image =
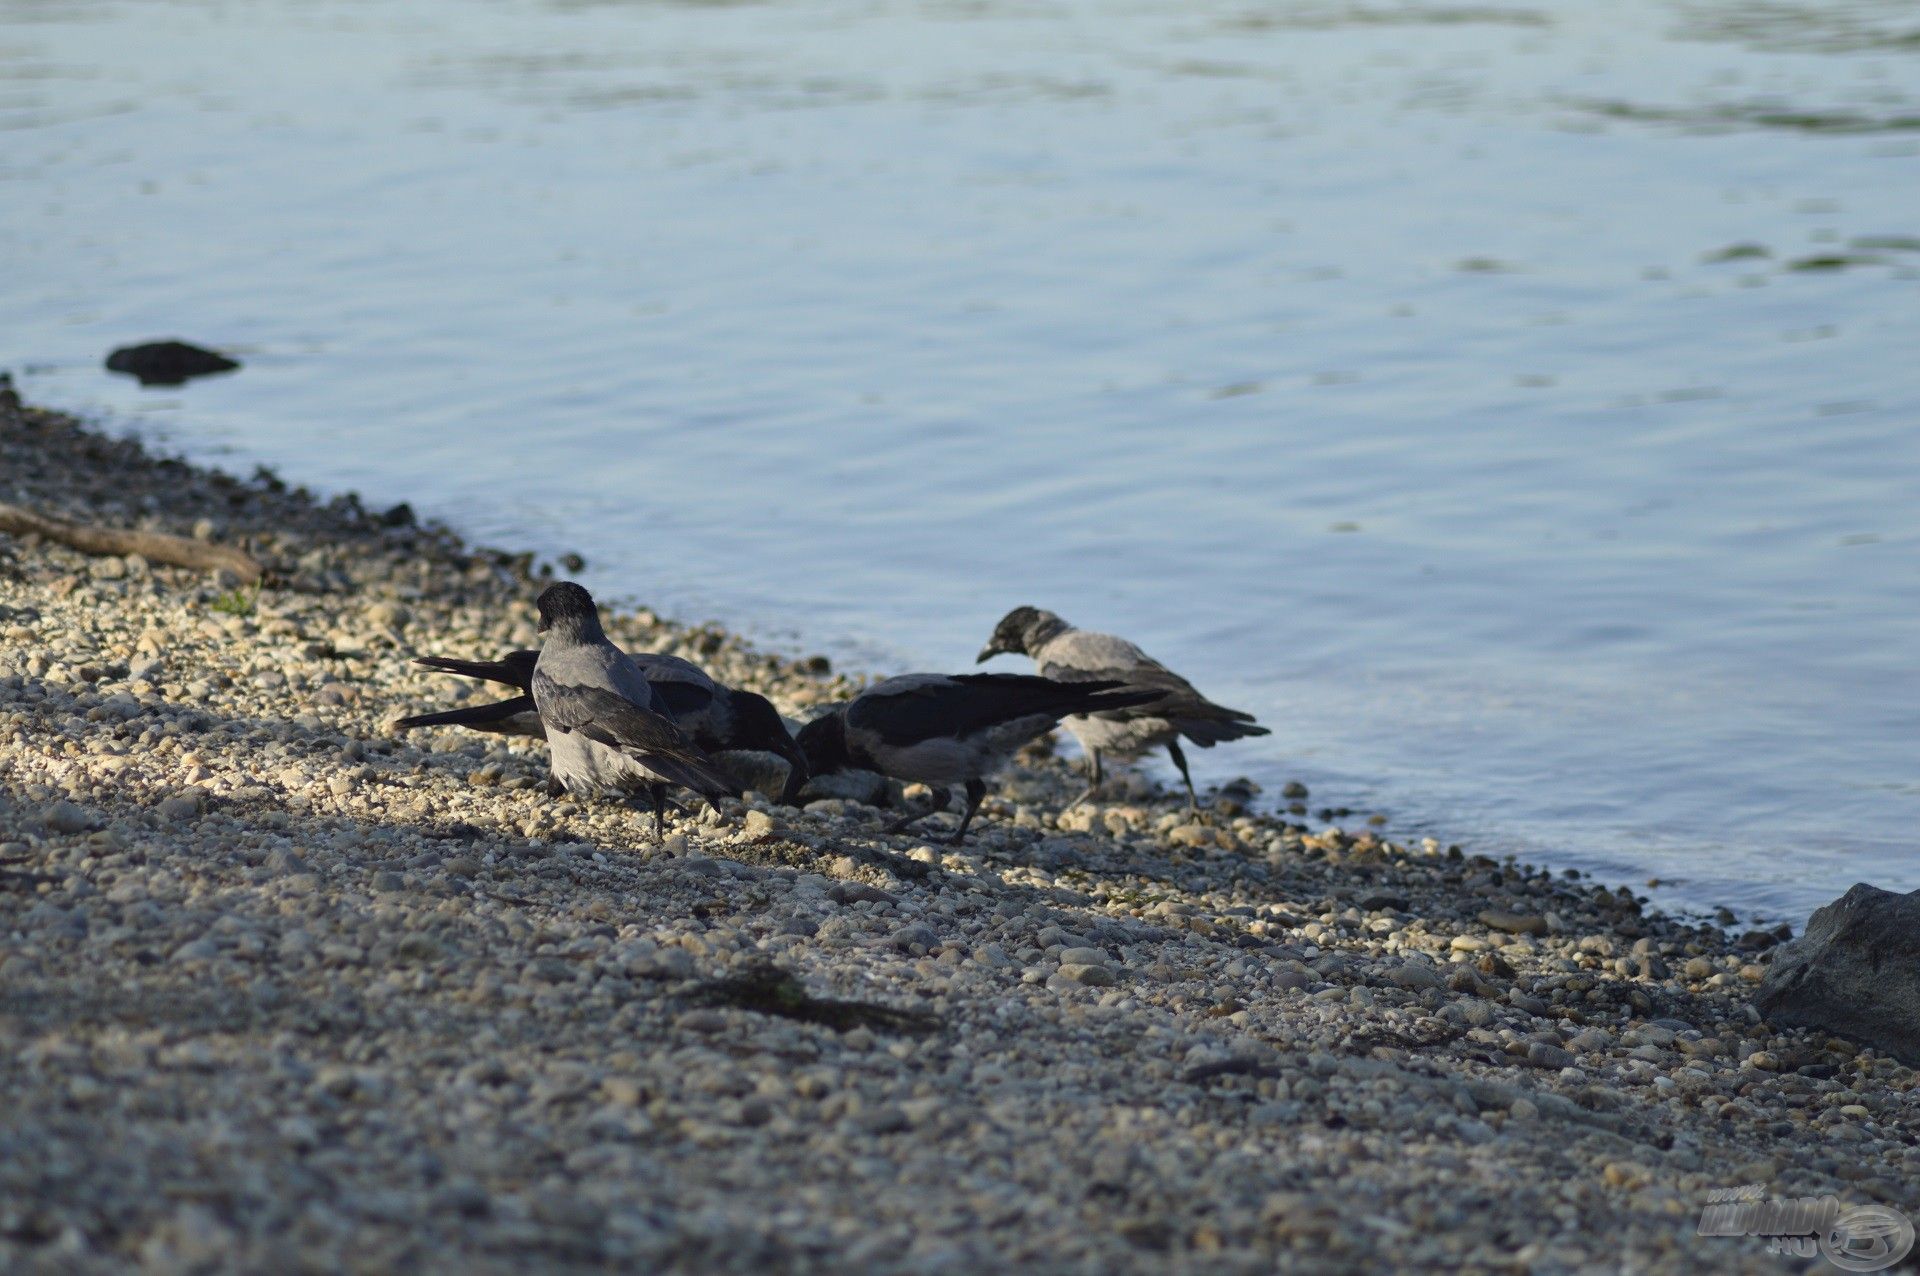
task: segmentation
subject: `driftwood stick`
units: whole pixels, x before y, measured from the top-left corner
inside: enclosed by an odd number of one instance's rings
[[[208,571],[229,570],[248,583],[259,581],[265,571],[259,562],[240,549],[157,532],[116,529],[76,523],[44,515],[0,501],[0,532],[22,535],[32,533],[91,555],[120,555],[139,554],[154,562]]]

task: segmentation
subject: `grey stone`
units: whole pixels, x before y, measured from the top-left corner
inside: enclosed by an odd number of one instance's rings
[[[212,940],[201,938],[181,945],[172,952],[172,961],[179,963],[190,963],[217,959],[219,955],[219,948]]]
[[[903,927],[892,935],[889,942],[895,947],[907,952],[928,950],[939,944],[938,936],[927,926],[915,924]]]
[[[1106,965],[1080,964],[1067,964],[1060,967],[1059,972],[1061,977],[1087,986],[1110,986],[1116,982],[1116,976]]]
[[[694,973],[695,965],[692,955],[682,947],[662,948],[646,962],[640,973],[659,978],[684,978]]]
[[[828,897],[837,903],[845,904],[857,902],[896,903],[896,897],[886,891],[858,881],[844,881],[835,883],[827,892]]]
[[[310,872],[309,867],[297,853],[285,848],[276,848],[268,852],[265,861],[265,866],[274,873],[289,876]],[[381,889],[376,884],[375,889]]]
[[[1437,989],[1443,985],[1443,978],[1435,968],[1417,963],[1408,963],[1393,970],[1388,977],[1396,985],[1411,990]]]
[[[1816,1028],[1846,1036],[1886,1051],[1910,1066],[1920,1065],[1920,890],[1901,895],[1862,883],[1813,914],[1802,936],[1778,950],[1752,1001],[1755,1008],[1774,1026]]]
[[[196,794],[183,794],[164,799],[157,808],[159,816],[170,821],[179,821],[196,817],[201,811],[201,798]]]
[[[60,834],[75,834],[88,830],[94,823],[92,815],[83,808],[69,801],[60,801],[53,804],[43,816],[43,823],[49,831]]]
[[[364,612],[367,623],[377,628],[388,629],[403,629],[411,619],[410,611],[403,605],[382,600],[371,605]]]
[[[1536,1017],[1547,1015],[1547,1003],[1516,988],[1509,993],[1508,1000],[1514,1007]]]
[[[1545,934],[1548,929],[1545,919],[1539,916],[1518,914],[1502,910],[1485,910],[1478,914],[1478,921],[1492,929],[1513,934]]]
[[[908,1129],[911,1123],[902,1108],[893,1104],[883,1104],[870,1108],[864,1109],[852,1118],[852,1126],[861,1133],[873,1135],[893,1133]]]

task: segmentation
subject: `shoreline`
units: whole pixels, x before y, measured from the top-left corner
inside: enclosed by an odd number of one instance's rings
[[[532,556],[470,547],[442,526],[167,460],[60,414],[0,402],[0,497],[49,514],[247,545],[276,575],[258,594],[205,574],[0,537],[0,1094],[20,1118],[0,1136],[0,1264],[19,1270],[308,1266],[868,1270],[1319,1270],[1366,1260],[1407,1270],[1776,1269],[1761,1241],[1694,1234],[1710,1191],[1742,1186],[1914,1208],[1915,1073],[1872,1050],[1760,1024],[1747,1005],[1773,941],[1647,912],[1631,891],[1463,851],[1222,806],[1209,821],[1134,776],[1121,798],[1059,816],[1078,779],[1037,754],[999,781],[966,845],[953,851],[877,834],[886,814],[842,799],[676,821],[664,846],[624,807],[544,798],[541,748],[443,729],[391,736],[392,719],[459,703],[460,683],[408,664],[414,653],[486,658],[535,642]],[[620,609],[607,628],[621,646],[682,654],[792,714],[849,695],[859,680],[757,650],[728,633]],[[812,995],[926,1014],[928,1024],[837,1027],[764,1013],[714,984],[758,962],[776,962]]]
[[[1251,783],[1265,815],[1310,829],[1372,825],[1381,836],[1404,842],[1440,841],[1553,873],[1575,870],[1581,879],[1636,894],[1643,904],[1689,922],[1713,924],[1737,933],[1801,926],[1827,898],[1799,904],[1717,891],[1715,874],[1698,874],[1663,858],[1676,850],[1654,834],[1652,859],[1639,859],[1584,829],[1517,827],[1510,821],[1486,827],[1457,814],[1478,809],[1474,795],[1441,798],[1429,791],[1397,795],[1381,786],[1392,765],[1374,756],[1313,764],[1262,755],[1237,761],[1224,750],[1204,756],[1215,788]],[[352,502],[376,518],[400,509],[469,552],[550,569],[553,578],[578,577],[609,609],[646,614],[662,622],[645,633],[691,631],[722,634],[729,645],[794,664],[815,660],[854,672],[857,686],[883,675],[859,672],[919,658],[895,645],[783,623],[779,611],[749,600],[732,607],[710,592],[705,603],[682,597],[659,606],[630,580],[631,566],[601,572],[611,580],[595,582],[595,568],[608,568],[605,557],[555,529],[514,527],[491,534],[515,549],[503,550],[461,529],[459,517],[401,488],[383,493],[396,504],[368,503],[356,487],[321,486],[314,500]],[[235,440],[193,439],[191,429],[177,435],[164,417],[147,419],[121,405],[87,409],[51,409],[108,438],[126,438],[187,467],[239,477],[250,468],[260,473],[310,492],[299,480],[280,480],[287,461],[253,456]],[[1130,766],[1153,793],[1177,776],[1162,753],[1153,752]],[[1281,794],[1297,779],[1311,782],[1311,798],[1299,802]],[[1023,661],[1007,657],[978,671],[1025,671]],[[1852,878],[1832,876],[1834,897]],[[1066,751],[1078,762],[1077,744],[1063,735]],[[1839,862],[1835,875],[1851,871]]]

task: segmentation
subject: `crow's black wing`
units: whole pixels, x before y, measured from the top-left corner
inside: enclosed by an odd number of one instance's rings
[[[716,696],[713,687],[682,681],[650,681],[656,700],[665,708],[669,716],[677,720],[705,712]]]
[[[938,737],[963,738],[1023,718],[1041,715],[1057,718],[1140,703],[1154,698],[1160,693],[1117,690],[1121,684],[1110,681],[1068,683],[1034,675],[997,673],[957,675],[910,675],[880,684],[856,699],[846,710],[847,726],[876,733],[885,744],[903,746]]]

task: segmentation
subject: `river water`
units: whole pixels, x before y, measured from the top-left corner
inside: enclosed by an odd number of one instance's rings
[[[1915,889],[1920,585],[1920,20],[1908,4],[1624,1],[1508,4],[803,0],[760,4],[518,0],[9,0],[0,10],[0,359],[35,400],[88,413],[193,457],[415,507],[487,542],[585,554],[595,590],[869,668],[964,667],[1005,608],[1027,602],[1136,638],[1220,700],[1256,711],[1274,734],[1193,756],[1201,780],[1307,781],[1313,803],[1387,815],[1390,828],[1659,886],[1661,904],[1794,919],[1859,880]],[[178,335],[240,355],[244,371],[177,390],[144,390],[99,368],[113,345]]]

